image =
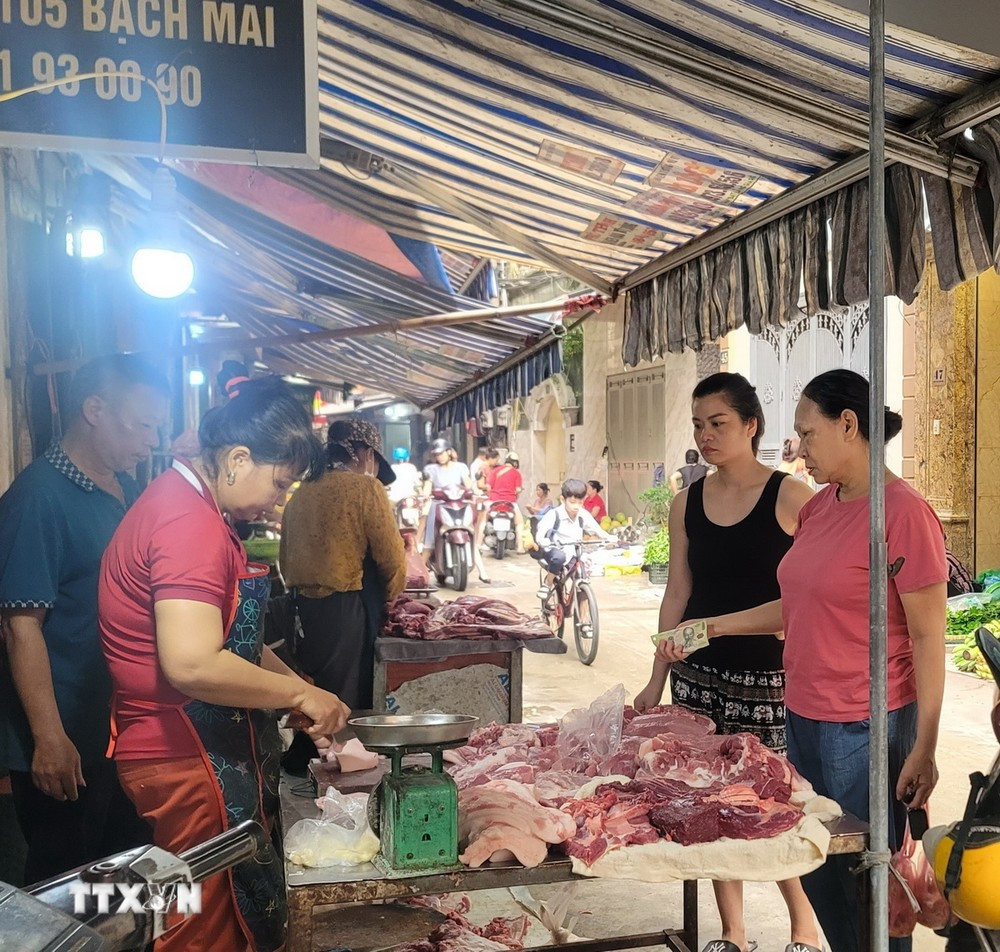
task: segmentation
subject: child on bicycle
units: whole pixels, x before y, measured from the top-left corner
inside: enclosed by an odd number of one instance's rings
[[[555,576],[571,568],[576,556],[576,545],[582,542],[585,533],[596,536],[606,542],[615,543],[615,537],[604,531],[589,512],[581,507],[586,494],[586,484],[580,479],[568,479],[561,486],[562,504],[546,512],[539,521],[535,536],[539,551],[538,559],[548,571],[544,585],[537,595],[543,600],[547,597]]]

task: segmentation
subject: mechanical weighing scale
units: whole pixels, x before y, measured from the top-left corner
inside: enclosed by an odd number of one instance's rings
[[[458,791],[455,782],[443,769],[443,751],[465,743],[479,719],[473,716],[430,713],[411,715],[375,715],[352,718],[348,723],[358,739],[367,749],[391,759],[391,769],[372,792],[368,806],[369,825],[380,839],[381,847],[374,861],[388,876],[458,867]],[[418,753],[430,753],[431,767],[402,764],[404,756]]]

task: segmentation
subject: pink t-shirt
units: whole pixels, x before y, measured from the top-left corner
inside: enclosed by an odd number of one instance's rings
[[[802,507],[794,543],[778,567],[785,635],[786,705],[790,711],[813,720],[840,722],[861,721],[869,716],[869,498],[841,501],[836,496],[837,487],[830,485],[818,493]],[[948,579],[943,528],[929,504],[901,478],[886,486],[886,521],[889,565],[902,556],[905,560],[897,576],[888,584],[888,710],[897,710],[916,699],[912,649],[900,596]]]
[[[212,604],[220,609],[226,627],[234,610],[239,575],[246,570],[246,555],[237,537],[224,521],[212,498],[201,494],[180,472],[172,468],[153,481],[122,520],[102,559],[99,587],[99,620],[102,645],[113,681],[118,735],[115,759],[169,758],[196,755],[199,748],[181,718],[172,713],[149,711],[149,705],[179,705],[189,700],[167,681],[158,663],[153,603],[162,599],[182,599]]]

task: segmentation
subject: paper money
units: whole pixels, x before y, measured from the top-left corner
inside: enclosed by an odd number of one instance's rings
[[[658,633],[651,636],[654,646],[665,640],[670,640],[680,649],[689,653],[707,646],[709,642],[707,631],[707,624],[704,620],[683,625],[675,629]]]

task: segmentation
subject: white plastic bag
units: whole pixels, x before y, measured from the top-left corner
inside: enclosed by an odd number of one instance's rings
[[[317,801],[323,812],[321,818],[298,820],[283,838],[286,857],[297,865],[309,867],[354,866],[370,862],[379,850],[379,841],[370,828],[367,821],[368,795],[363,793],[343,795],[332,786],[328,786],[324,797]]]
[[[584,763],[589,760],[600,761],[617,752],[621,742],[624,718],[624,709],[627,697],[624,685],[618,684],[593,701],[589,707],[571,710],[560,721],[556,744],[561,760],[576,763]]]

